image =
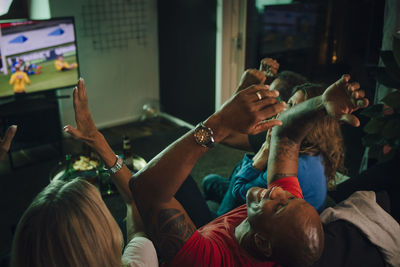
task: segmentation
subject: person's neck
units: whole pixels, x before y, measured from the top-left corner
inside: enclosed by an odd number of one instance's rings
[[[260,261],[264,261],[268,260],[266,257],[259,252],[254,242],[254,234],[255,234],[249,223],[247,218],[246,217],[235,229],[235,237],[240,247],[244,249],[250,256]]]

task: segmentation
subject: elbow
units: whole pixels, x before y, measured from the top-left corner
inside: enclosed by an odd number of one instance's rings
[[[240,187],[238,186],[234,186],[234,188],[233,188],[231,193],[234,199],[242,199],[242,197],[240,191]]]

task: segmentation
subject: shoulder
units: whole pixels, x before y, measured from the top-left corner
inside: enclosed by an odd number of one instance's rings
[[[247,211],[245,204],[218,218],[196,231],[179,251],[170,264],[170,266],[215,266],[215,263],[236,263],[236,255],[240,254],[240,248],[234,236],[234,230],[239,223],[247,216]],[[227,264],[227,266],[235,266],[233,265]]]
[[[152,242],[148,238],[144,237],[134,237],[126,246],[122,258],[123,262],[125,266],[154,266],[158,266],[158,260],[155,248]]]

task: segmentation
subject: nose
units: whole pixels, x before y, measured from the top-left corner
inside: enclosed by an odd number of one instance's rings
[[[269,198],[272,200],[287,200],[287,197],[285,192],[281,187],[277,187],[275,188],[274,188],[270,194]]]

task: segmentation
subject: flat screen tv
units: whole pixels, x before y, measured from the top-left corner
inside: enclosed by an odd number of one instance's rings
[[[74,20],[71,16],[67,18],[57,18],[46,20],[24,20],[8,22],[0,22],[0,98],[13,96],[14,95],[37,94],[46,91],[65,88],[69,88],[75,85],[79,76],[77,49]]]
[[[313,4],[309,4],[295,3],[296,4],[284,5],[275,5],[265,6],[262,16],[262,38],[260,39],[261,43],[261,54],[265,55],[270,54],[293,50],[312,49],[315,44],[317,21],[317,6]]]

